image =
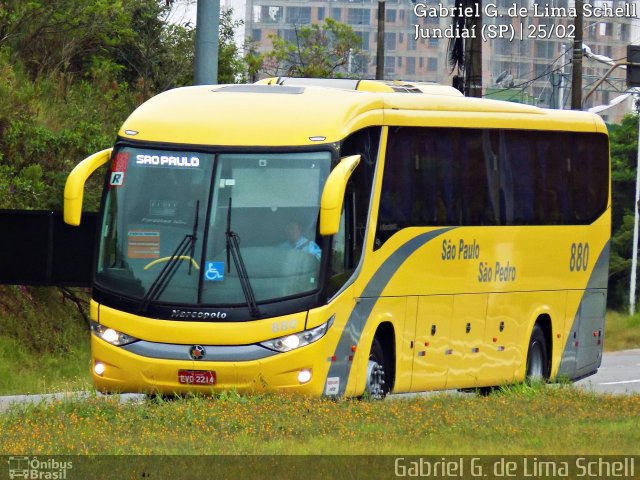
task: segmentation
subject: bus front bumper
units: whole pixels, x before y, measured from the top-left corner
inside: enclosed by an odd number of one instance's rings
[[[225,390],[234,390],[240,392],[254,392],[274,390],[293,391],[304,394],[317,396],[322,395],[330,363],[326,353],[327,347],[325,337],[312,344],[291,351],[277,354],[256,360],[236,361],[176,360],[143,356],[106,342],[95,335],[91,335],[92,361],[92,377],[97,390],[104,393],[124,393],[131,392],[168,394],[201,393],[205,394]],[[207,378],[209,383],[213,377],[215,382],[200,385],[191,383],[181,383],[180,378],[186,372],[203,372],[202,377]]]

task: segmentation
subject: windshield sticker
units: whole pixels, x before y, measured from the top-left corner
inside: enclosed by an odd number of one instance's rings
[[[130,230],[127,235],[128,239],[128,258],[149,259],[158,259],[160,256],[160,232],[151,230]]]
[[[113,164],[112,168],[112,172],[126,172],[128,164],[129,158],[129,153],[125,152],[121,152],[116,155]]]
[[[235,186],[235,179],[220,179],[220,188],[222,189],[226,187],[224,186]]]
[[[110,177],[109,186],[122,186],[124,182],[125,173],[127,169],[129,158],[129,153],[125,152],[121,152],[115,155],[111,171],[112,172]]]
[[[125,174],[124,172],[112,172],[111,175],[110,182],[110,186],[121,186],[124,184],[124,180]]]
[[[224,276],[225,262],[214,262],[210,261],[206,262],[206,266],[204,272],[204,279],[207,281],[224,281]]]
[[[191,168],[198,168],[200,165],[200,159],[196,156],[183,156],[161,155],[156,155],[140,154],[136,156],[136,165],[146,165],[166,167]]]
[[[154,216],[170,217],[174,217],[176,214],[178,206],[178,201],[170,200],[150,200],[149,205],[149,215]]]

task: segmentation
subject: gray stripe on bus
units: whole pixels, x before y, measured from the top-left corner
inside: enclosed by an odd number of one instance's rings
[[[450,227],[435,230],[419,235],[405,243],[388,257],[374,274],[365,287],[358,301],[352,311],[342,333],[334,354],[336,360],[331,364],[327,378],[336,377],[340,379],[338,395],[344,395],[352,364],[348,357],[354,354],[351,349],[351,345],[358,345],[364,327],[380,295],[390,280],[404,261],[418,249],[438,236],[450,231],[457,227]],[[325,381],[325,393],[327,384]]]
[[[335,353],[336,360],[331,364],[327,378],[336,377],[340,379],[338,395],[343,395],[350,372],[352,363],[348,357],[352,355],[351,346],[357,345],[365,325],[382,291],[403,262],[420,247],[442,234],[457,227],[452,227],[433,231],[414,238],[403,245],[390,256],[376,272],[364,289],[359,301],[352,311],[338,343]],[[608,279],[609,253],[610,247],[608,242],[603,249],[595,265],[587,285],[585,292],[604,291],[604,300],[606,303],[606,291]],[[558,373],[560,375],[575,371],[576,363],[576,348],[573,338],[568,338],[566,344]],[[572,327],[573,332],[579,319],[579,315],[575,316]],[[584,300],[584,294],[578,311],[582,308]]]
[[[593,293],[603,293],[601,300],[602,305],[598,305],[598,308],[602,307],[603,315],[606,310],[606,304],[609,264],[610,250],[610,242],[607,242],[600,255],[595,265],[584,292],[579,305],[566,341],[557,375],[557,377],[566,377],[573,379],[590,373],[599,367],[601,361],[601,357],[593,364],[583,365],[579,371],[577,363],[579,345],[576,347],[576,341],[579,341],[579,336],[574,339],[573,332],[577,335],[580,329],[580,321],[582,311],[586,304],[588,297],[593,297]],[[602,336],[600,340],[604,340],[604,336]],[[604,326],[604,319],[602,323]]]

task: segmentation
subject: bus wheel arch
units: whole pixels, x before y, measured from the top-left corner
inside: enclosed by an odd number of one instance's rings
[[[543,314],[538,316],[533,326],[529,340],[527,350],[525,374],[525,381],[548,381],[550,376],[552,355],[552,332],[551,319],[548,314]]]
[[[383,398],[387,394],[393,390],[395,379],[396,356],[395,353],[395,333],[391,322],[383,322],[378,327],[373,338],[369,352],[366,372],[365,391],[370,394],[375,398]]]

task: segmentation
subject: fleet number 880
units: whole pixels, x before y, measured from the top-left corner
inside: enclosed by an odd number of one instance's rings
[[[588,266],[589,256],[589,243],[572,243],[571,246],[569,266],[571,272],[575,272],[586,271]]]

